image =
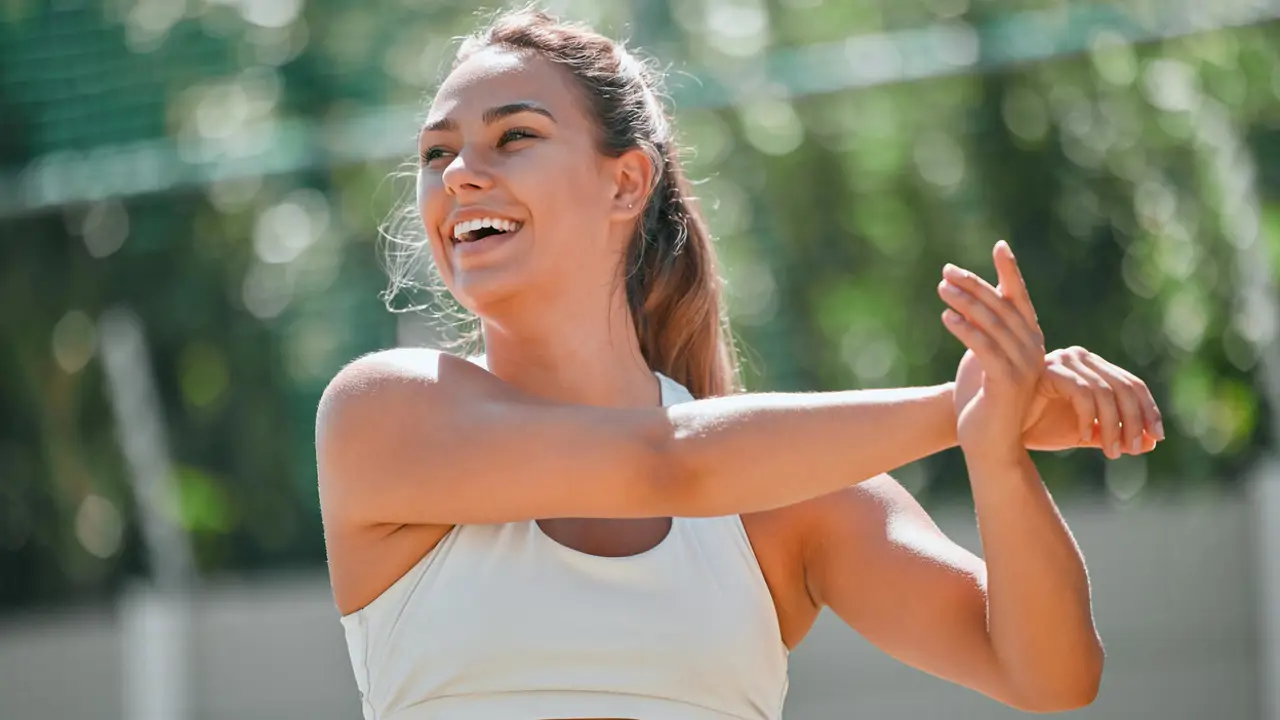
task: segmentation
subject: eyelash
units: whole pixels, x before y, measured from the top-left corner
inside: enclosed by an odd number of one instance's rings
[[[500,147],[517,140],[534,138],[539,137],[528,129],[522,128],[513,128],[505,131],[499,138],[498,145]],[[439,146],[434,146],[420,153],[420,158],[423,164],[428,164],[438,159],[445,153],[444,149]]]

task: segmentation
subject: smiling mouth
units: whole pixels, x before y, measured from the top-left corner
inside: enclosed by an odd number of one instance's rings
[[[472,243],[492,236],[512,234],[522,228],[522,223],[498,218],[483,218],[479,219],[461,222],[454,226],[452,236],[454,244],[463,244]]]

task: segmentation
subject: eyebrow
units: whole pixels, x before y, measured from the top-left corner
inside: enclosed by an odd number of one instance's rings
[[[531,102],[515,102],[489,108],[483,112],[482,119],[486,125],[490,125],[508,117],[523,113],[532,113],[541,115],[556,123],[555,118],[549,110],[539,104]],[[422,132],[452,131],[457,129],[458,122],[450,118],[446,117],[435,120],[429,120],[422,128]]]

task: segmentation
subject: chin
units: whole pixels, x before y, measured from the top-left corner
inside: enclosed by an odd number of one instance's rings
[[[510,267],[500,268],[492,267],[481,270],[471,270],[455,273],[448,287],[451,294],[466,310],[482,318],[493,318],[510,314],[510,309],[518,304],[521,299],[528,297],[532,279],[527,274]]]
[[[441,260],[448,263],[449,273],[444,279],[446,287],[457,302],[470,312],[481,317],[491,317],[495,312],[500,313],[515,300],[527,295],[534,279],[527,254],[510,252],[516,248],[502,248],[506,252],[496,253],[492,252],[472,257],[459,257],[451,252],[447,257],[437,257],[438,264]]]

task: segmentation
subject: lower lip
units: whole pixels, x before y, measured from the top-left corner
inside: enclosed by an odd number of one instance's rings
[[[454,255],[459,259],[466,258],[490,251],[505,244],[520,234],[524,228],[513,232],[491,235],[471,242],[455,242],[453,246]]]

